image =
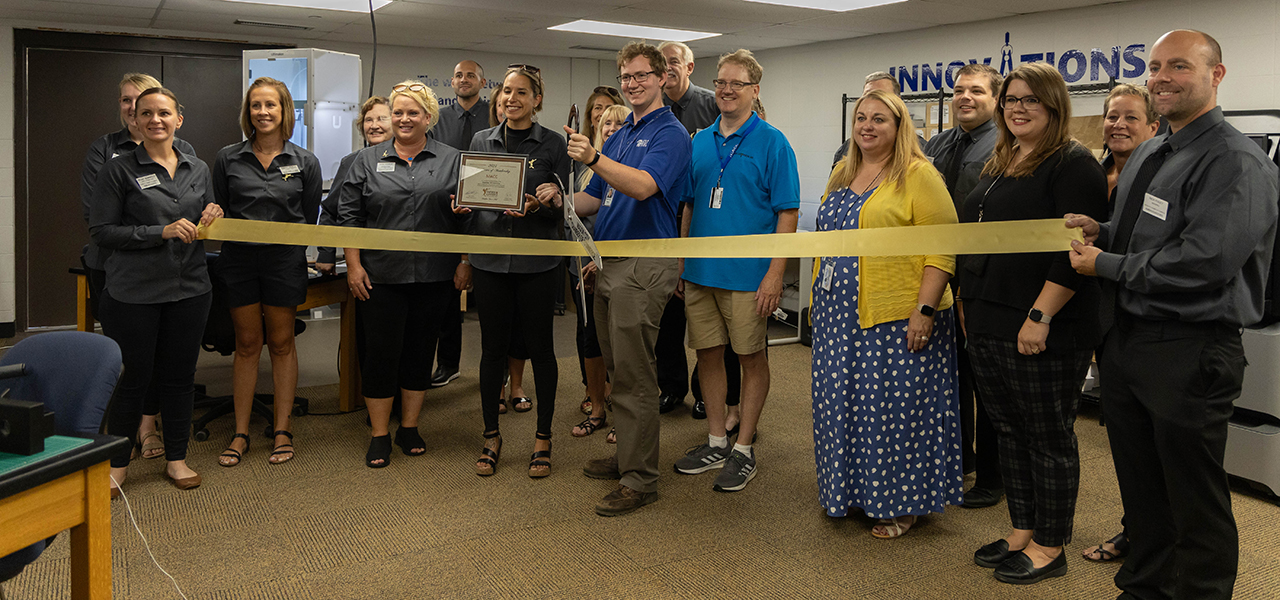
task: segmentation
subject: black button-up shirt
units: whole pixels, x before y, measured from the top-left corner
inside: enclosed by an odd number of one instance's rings
[[[455,103],[441,108],[438,123],[431,129],[429,137],[458,150],[467,150],[472,139],[463,139],[464,130],[466,122],[470,120],[472,136],[476,133],[489,128],[489,102],[485,99],[479,99],[470,110],[463,110],[459,104]]]
[[[567,154],[567,143],[563,137],[534,122],[527,138],[516,147],[508,150],[505,146],[503,136],[506,124],[482,131],[473,138],[470,150],[479,152],[523,154],[529,157],[525,181],[525,193],[535,195],[538,186],[545,183],[558,184],[556,177],[566,186],[570,186],[571,161]],[[536,239],[563,239],[563,210],[544,207],[523,217],[513,217],[494,210],[476,210],[472,213],[471,231],[478,235]],[[560,266],[563,257],[498,255],[471,253],[470,258],[473,267],[496,273],[539,273]]]
[[[164,227],[183,218],[197,224],[205,207],[215,201],[208,166],[193,156],[178,152],[179,162],[171,179],[165,167],[153,161],[142,145],[109,161],[99,173],[91,201],[90,230],[93,240],[103,248],[111,251],[105,263],[107,293],[115,300],[133,304],[153,304],[176,301],[198,296],[211,290],[203,244],[200,240],[187,244],[178,239],[161,239]]]
[[[273,158],[268,168],[264,169],[254,153],[251,139],[222,148],[218,153],[212,171],[215,198],[227,217],[260,221],[312,224],[316,222],[322,188],[322,176],[319,162],[312,153],[287,141],[279,154]]]
[[[994,150],[998,132],[994,119],[990,119],[967,133],[974,140],[965,151],[955,180],[945,182],[959,213],[962,209],[965,199],[976,186],[984,166]],[[932,138],[925,143],[924,152],[931,160],[937,170],[945,175],[946,163],[950,160],[952,149],[958,144],[963,128],[958,125]]]
[[[132,151],[139,146],[131,140],[127,128],[101,137],[92,143],[86,155],[82,171],[82,182],[81,197],[84,220],[89,223],[91,208],[90,204],[98,174],[105,163],[118,156]],[[103,270],[107,252],[102,251],[91,238],[85,250],[84,259],[88,268]],[[179,152],[195,157],[196,153],[190,144],[185,141],[175,137],[172,146]]]
[[[341,159],[339,166],[332,181],[329,194],[322,200],[320,212],[318,218],[318,225],[336,226],[338,222],[337,192],[349,171],[352,164],[359,151],[350,154]],[[336,247],[317,247],[318,253],[316,263],[336,263]]]
[[[712,91],[690,83],[689,87],[679,100],[672,101],[664,92],[663,99],[665,105],[671,107],[673,113],[685,128],[691,136],[698,131],[709,127],[721,114],[715,100],[715,95]]]
[[[1219,322],[1238,327],[1256,323],[1262,318],[1265,284],[1270,265],[1277,220],[1278,168],[1255,143],[1226,122],[1219,106],[1175,132],[1156,136],[1136,149],[1123,169],[1116,187],[1113,215],[1121,215],[1142,162],[1167,141],[1173,149],[1145,191],[1143,212],[1139,213],[1125,254],[1103,252],[1096,260],[1096,269],[1104,285],[1115,286],[1119,308],[1132,315],[1151,320],[1175,320],[1193,322]],[[1097,246],[1106,249],[1112,223],[1105,224]]]
[[[391,230],[443,233],[463,233],[466,222],[452,213],[448,197],[456,188],[458,177],[459,151],[429,138],[424,148],[410,163],[398,157],[392,140],[358,151],[345,178],[336,190],[339,222],[341,226]],[[361,250],[360,262],[374,284],[424,283],[451,280],[460,259],[459,254],[371,250]]]

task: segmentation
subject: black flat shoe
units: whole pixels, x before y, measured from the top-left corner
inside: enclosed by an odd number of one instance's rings
[[[963,508],[984,508],[994,506],[1000,502],[1004,495],[1003,489],[990,489],[974,487],[963,494]]]
[[[366,466],[370,468],[382,468],[389,465],[392,446],[391,435],[386,435],[372,437],[366,455]],[[381,460],[381,463],[375,463],[376,460]]]
[[[403,425],[399,427],[395,436],[395,444],[400,447],[405,455],[412,456],[420,456],[426,452],[425,442],[419,433],[417,427],[407,427]]]
[[[1034,584],[1048,578],[1064,576],[1068,569],[1065,551],[1048,564],[1040,568],[1035,568],[1031,558],[1020,550],[994,570],[994,577],[1001,582],[1018,585],[1025,585]]]
[[[995,568],[1001,565],[1002,563],[1020,552],[1009,549],[1008,543],[1005,539],[1001,539],[985,545],[978,549],[974,554],[974,562],[978,565],[987,568]]]
[[[703,401],[699,399],[696,399],[691,410],[691,415],[693,419],[698,420],[706,419],[707,415],[705,405]]]
[[[661,394],[659,400],[659,411],[661,415],[672,411],[683,404],[683,398],[670,394]]]

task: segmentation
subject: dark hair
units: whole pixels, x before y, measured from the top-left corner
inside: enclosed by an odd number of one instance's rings
[[[979,63],[970,63],[957,70],[956,75],[957,80],[962,76],[970,75],[977,76],[986,76],[989,81],[989,91],[993,96],[1001,89],[1004,79],[997,70],[987,65]]]
[[[1037,62],[1024,64],[1010,72],[997,95],[996,122],[999,134],[992,155],[984,166],[982,174],[997,176],[1006,171],[1016,155],[1017,139],[1008,128],[1005,118],[1004,98],[1012,81],[1023,81],[1037,98],[1048,119],[1044,133],[1031,153],[1009,175],[1016,178],[1030,176],[1042,162],[1060,148],[1071,141],[1069,127],[1071,116],[1071,102],[1065,82],[1057,69],[1045,63]]]
[[[142,91],[138,97],[137,101],[141,101],[145,97],[158,94],[166,97],[172,100],[177,109],[178,114],[182,116],[184,108],[180,103],[174,93],[165,87],[153,87]]]

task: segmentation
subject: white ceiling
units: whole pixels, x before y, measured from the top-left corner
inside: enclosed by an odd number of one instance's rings
[[[760,50],[1046,11],[1109,3],[1116,0],[918,0],[842,13],[787,7],[736,0],[397,0],[375,13],[379,43],[392,45],[604,59],[612,59],[622,38],[551,31],[546,28],[581,18],[712,32],[724,35],[689,43],[698,56],[713,55],[743,47]],[[0,0],[0,19],[201,33],[216,39],[269,38],[295,43],[309,43],[313,40],[371,44],[372,34],[368,14],[268,6],[220,0]],[[298,25],[312,28],[304,31],[289,31],[234,24],[239,19]]]

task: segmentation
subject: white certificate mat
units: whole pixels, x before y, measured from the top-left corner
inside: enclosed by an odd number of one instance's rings
[[[524,185],[528,159],[527,155],[463,152],[459,169],[459,180],[455,198],[455,206],[475,209],[524,211]]]

